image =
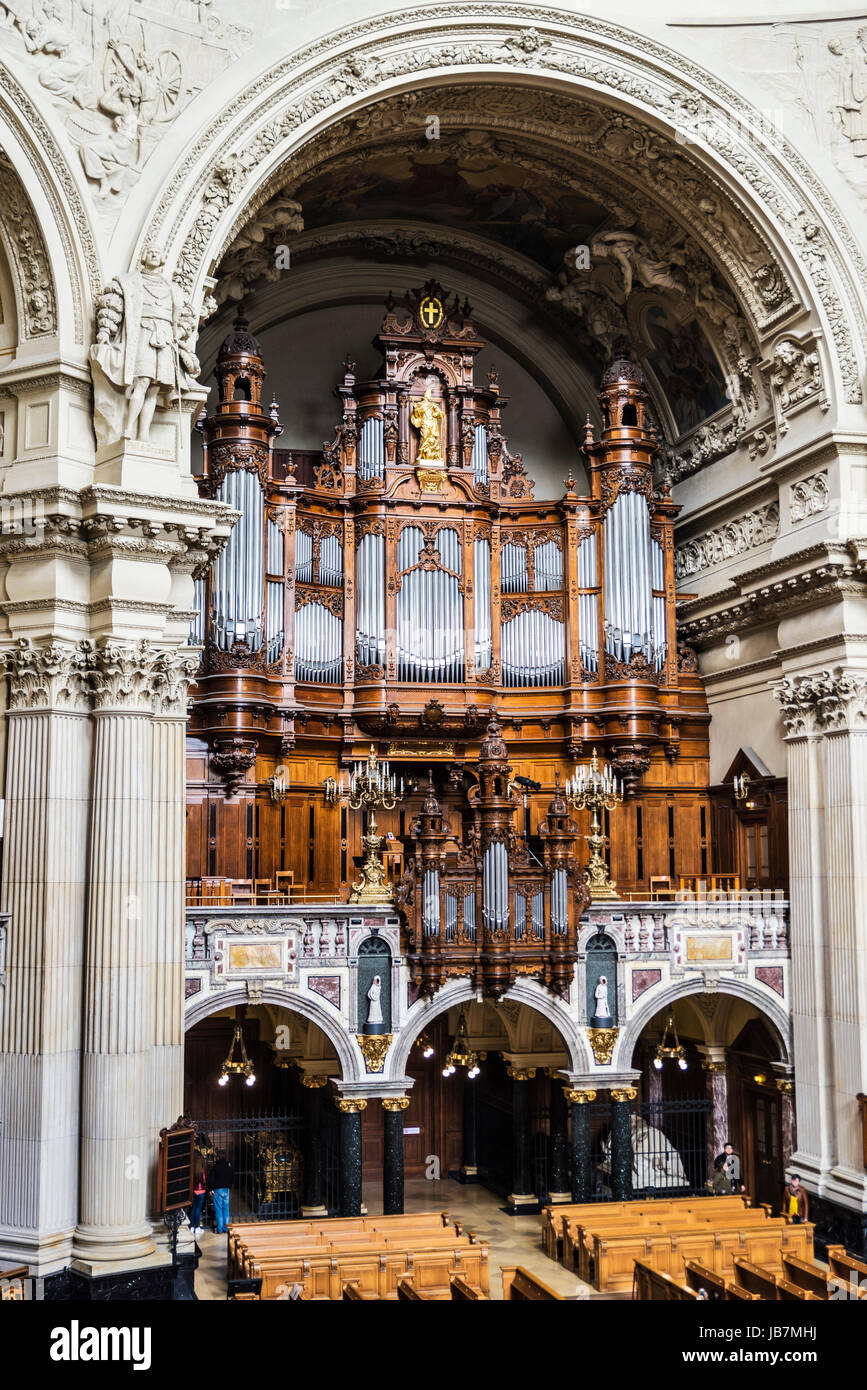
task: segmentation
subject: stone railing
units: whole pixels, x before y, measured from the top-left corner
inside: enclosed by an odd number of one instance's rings
[[[379,926],[397,925],[394,910],[388,907],[363,907],[339,903],[319,905],[298,904],[273,907],[206,907],[196,906],[186,908],[186,968],[220,967],[220,952],[237,939],[248,939],[251,948],[257,940],[274,944],[273,967],[292,977],[301,964],[323,963],[346,964],[351,930]]]
[[[679,949],[684,934],[735,932],[748,952],[788,952],[788,901],[771,893],[755,893],[727,896],[721,899],[687,898],[682,901],[623,901],[592,904],[582,917],[582,927],[589,923],[598,930],[614,928],[623,954],[657,954]]]

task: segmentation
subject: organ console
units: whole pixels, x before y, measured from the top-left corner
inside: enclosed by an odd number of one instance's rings
[[[707,810],[707,712],[694,655],[676,642],[673,530],[677,507],[653,478],[659,445],[641,372],[620,343],[601,381],[599,438],[588,421],[583,453],[590,487],[579,496],[570,470],[561,498],[537,502],[522,456],[510,451],[501,418],[507,406],[495,369],[477,382],[478,338],[469,307],[431,280],[399,306],[390,296],[375,344],[382,361],[377,376],[360,382],[351,359],[344,364],[335,437],[318,453],[277,448],[282,427],[276,404],[263,405],[264,364],[258,342],[240,317],[217,356],[217,408],[198,422],[204,446],[200,490],[233,506],[240,515],[226,550],[197,583],[198,610],[190,639],[204,649],[190,717],[190,873],[253,879],[287,869],[312,892],[347,897],[364,831],[340,796],[321,792],[374,745],[399,773],[422,787],[385,824],[404,844],[407,868],[399,890],[418,987],[431,990],[449,973],[474,972],[488,992],[499,995],[518,972],[539,974],[553,989],[565,989],[576,948],[577,918],[588,896],[583,874],[585,813],[572,817],[558,784],[596,746],[627,791],[607,853],[620,890],[641,890],[651,875],[709,872],[711,848]],[[543,785],[530,801],[530,833],[514,824],[513,770]],[[267,786],[278,767],[285,771],[286,795],[274,804]]]

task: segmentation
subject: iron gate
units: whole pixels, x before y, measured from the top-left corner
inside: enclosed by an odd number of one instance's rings
[[[672,1101],[644,1101],[630,1105],[633,1154],[633,1194],[636,1198],[709,1195],[708,1144],[713,1111],[712,1100],[702,1097]],[[590,1141],[591,1201],[611,1201],[610,1162],[612,1106],[610,1101],[597,1101],[590,1104]]]
[[[273,1111],[264,1113],[209,1117],[197,1120],[198,1137],[195,1145],[209,1168],[217,1152],[222,1151],[233,1167],[233,1183],[230,1192],[230,1216],[232,1220],[272,1220],[300,1218],[304,1187],[304,1154],[305,1122],[302,1113],[294,1111]],[[322,1201],[331,1215],[339,1210],[339,1150],[337,1129],[325,1123],[321,1133]]]

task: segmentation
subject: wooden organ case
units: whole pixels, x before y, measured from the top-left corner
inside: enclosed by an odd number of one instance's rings
[[[590,495],[579,496],[570,471],[560,500],[537,502],[521,456],[510,452],[501,424],[506,401],[494,370],[476,382],[479,340],[466,303],[449,302],[439,284],[430,281],[398,307],[390,298],[375,345],[383,361],[377,377],[359,382],[349,360],[337,392],[342,410],[334,439],[319,453],[280,450],[278,408],[262,405],[264,368],[258,344],[241,319],[219,351],[217,409],[201,421],[204,495],[221,497],[241,513],[226,550],[199,582],[192,640],[203,646],[202,669],[193,694],[188,767],[189,876],[268,881],[291,870],[296,892],[346,899],[366,824],[338,797],[326,802],[322,785],[367,753],[371,743],[414,788],[400,807],[377,818],[395,847],[411,957],[425,990],[469,968],[491,993],[501,994],[518,972],[537,974],[558,991],[568,981],[584,893],[586,812],[570,812],[557,786],[595,747],[625,784],[626,800],[606,821],[611,872],[621,891],[647,892],[651,878],[710,873],[706,705],[694,655],[676,639],[672,500],[654,489],[653,467],[659,448],[640,371],[623,346],[601,382],[602,435],[584,440]]]

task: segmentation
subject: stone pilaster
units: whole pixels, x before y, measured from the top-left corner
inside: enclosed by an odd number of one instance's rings
[[[550,1159],[548,1199],[553,1203],[570,1201],[571,1195],[568,1189],[568,1150],[567,1127],[567,1106],[557,1070],[552,1068],[549,1072],[550,1081],[549,1097]]]
[[[723,1047],[709,1045],[698,1049],[705,1054],[701,1065],[705,1074],[707,1095],[712,1103],[712,1114],[707,1139],[709,1174],[713,1172],[713,1162],[716,1156],[721,1153],[730,1134],[728,1111],[728,1086],[726,1053]]]
[[[33,1273],[48,1274],[67,1263],[77,1218],[79,1177],[78,1116],[90,754],[89,704],[86,689],[90,644],[51,643],[37,648],[22,639],[5,658],[10,681],[5,779],[5,834],[3,844],[3,906],[11,915],[6,957],[6,980],[0,1011],[0,1092],[4,1099],[0,1146],[0,1258],[28,1264]]]
[[[867,1204],[867,1177],[864,1173],[856,1096],[867,1089],[867,1061],[862,1043],[867,1025],[867,955],[863,927],[867,912],[867,867],[863,848],[867,842],[867,678],[862,671],[839,669],[782,681],[776,692],[782,706],[789,753],[789,831],[791,874],[791,937],[793,1025],[798,1108],[798,1143],[791,1160],[814,1193],[850,1209],[863,1210]]]
[[[383,1214],[401,1214],[404,1210],[404,1139],[403,1134],[404,1112],[409,1106],[409,1097],[388,1097],[382,1099],[384,1114],[383,1206]]]
[[[153,697],[158,654],[145,642],[130,645],[108,642],[96,651],[94,729],[82,1073],[80,1214],[74,1248],[77,1267],[91,1274],[154,1254],[155,1247],[147,1215],[149,1203],[148,1178],[154,1117],[153,1064],[156,939],[153,840]]]
[[[322,1144],[321,1139],[323,1091],[328,1081],[327,1076],[310,1073],[301,1075],[301,1083],[305,1090],[305,1106],[304,1165],[302,1213],[303,1217],[327,1215],[327,1208],[323,1202],[322,1167]]]

